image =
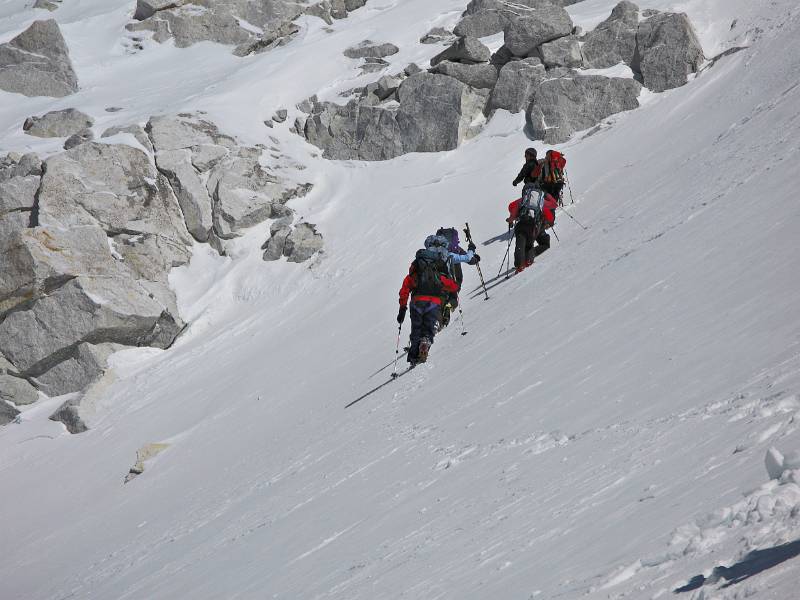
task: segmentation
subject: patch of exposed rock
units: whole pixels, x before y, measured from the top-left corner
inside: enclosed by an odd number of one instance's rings
[[[515,0],[511,3],[507,0],[472,0],[467,6],[464,14],[454,30],[455,34],[461,36],[469,36],[478,38],[493,35],[504,31],[512,22],[521,18],[532,17],[540,12],[551,11],[553,6],[560,7],[576,3],[581,0]]]
[[[285,256],[288,261],[297,263],[304,262],[323,249],[323,240],[322,235],[318,233],[314,224],[306,223],[300,223],[292,227],[290,218],[285,218],[277,221],[272,225],[269,238],[262,247],[265,251],[263,257],[264,261],[273,261]]]
[[[22,126],[26,134],[41,138],[58,137],[67,137],[91,127],[94,123],[93,119],[84,113],[73,108],[49,112],[41,116],[32,116],[27,118]]]
[[[638,96],[642,85],[632,79],[603,77],[598,75],[588,76],[575,75],[546,80],[537,86],[526,115],[529,132],[532,138],[542,140],[548,144],[565,143],[574,132],[589,128],[611,115],[638,107]]]
[[[614,7],[610,16],[593,30],[586,34],[582,49],[586,67],[593,68],[608,68],[621,62],[632,65],[636,47],[636,35],[639,24],[639,9],[637,5],[627,0],[623,0]]]
[[[177,47],[186,47],[202,41],[209,41],[236,46],[234,53],[240,57],[286,43],[299,29],[292,21],[305,14],[318,17],[330,23],[335,19],[345,18],[348,13],[364,5],[366,0],[271,0],[267,2],[253,2],[249,0],[138,0],[134,16],[135,22],[126,26],[129,31],[152,31],[154,40],[160,43],[173,39]]]
[[[56,21],[51,19],[33,22],[30,27],[5,44],[0,45],[0,89],[25,95],[30,97],[37,96],[62,97],[75,93],[78,89],[78,80],[71,63],[67,46]]]
[[[656,92],[660,92],[687,84],[689,74],[697,72],[705,59],[702,47],[687,16],[682,13],[660,13],[646,19],[639,24],[636,36],[636,52],[631,66],[635,71],[640,73],[645,86]]]
[[[450,76],[424,72],[413,75],[402,81],[397,90],[397,101],[378,104],[366,96],[342,106],[329,102],[315,103],[304,125],[303,133],[309,141],[322,149],[325,157],[333,159],[384,160],[410,152],[434,152],[455,149],[461,141],[477,132],[484,122],[483,112],[488,94],[486,90],[476,90]]]
[[[384,58],[395,54],[399,52],[399,48],[395,45],[390,43],[377,43],[370,40],[365,40],[356,45],[346,49],[343,53],[346,57],[355,59],[364,58]]]

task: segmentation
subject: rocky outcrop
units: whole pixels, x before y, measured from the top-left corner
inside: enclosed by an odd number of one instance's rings
[[[522,60],[509,62],[503,66],[499,73],[497,82],[492,91],[487,109],[491,111],[498,109],[504,109],[514,113],[520,112],[526,109],[529,105],[536,87],[546,78],[545,68],[538,58],[528,58]]]
[[[308,140],[322,149],[325,157],[335,159],[384,160],[410,152],[433,152],[455,149],[462,140],[478,131],[483,122],[483,113],[488,93],[475,90],[450,76],[428,73],[419,73],[406,78],[397,90],[398,103],[376,106],[374,101],[352,100],[343,106],[331,103],[316,103],[304,125],[303,133]]]
[[[154,40],[161,43],[173,39],[177,47],[186,47],[205,40],[236,47],[234,53],[238,56],[243,56],[286,43],[300,29],[292,22],[303,14],[319,17],[329,23],[336,19],[345,18],[348,13],[364,5],[366,0],[271,0],[267,2],[253,2],[249,0],[191,0],[138,0],[134,16],[135,22],[126,26],[129,31],[152,31]]]
[[[529,132],[532,138],[542,140],[547,144],[556,144],[566,142],[572,133],[592,127],[610,115],[639,107],[638,96],[642,85],[632,79],[610,78],[599,76],[581,76],[575,74],[545,81],[536,87],[531,104],[526,115]]]
[[[610,16],[593,30],[586,34],[582,50],[586,67],[593,68],[607,68],[622,62],[632,65],[636,46],[636,35],[639,24],[639,10],[637,5],[627,0],[623,0],[614,7]]]
[[[468,64],[485,63],[489,61],[491,56],[490,50],[476,38],[466,37],[462,37],[449,47],[440,53],[433,57],[430,61],[431,66],[435,66],[444,61],[459,62]]]
[[[316,231],[316,226],[309,223],[301,223],[292,228],[289,219],[282,219],[275,222],[271,228],[271,235],[261,248],[265,250],[263,257],[264,261],[274,261],[282,257],[287,257],[288,262],[302,263],[309,259],[323,248],[323,239],[321,234]]]
[[[573,23],[567,12],[562,7],[550,4],[543,4],[531,11],[529,15],[511,20],[504,30],[504,45],[515,57],[526,57],[535,55],[537,48],[541,45],[552,40],[569,35],[573,29]]]
[[[636,50],[632,65],[633,70],[639,72],[646,87],[656,92],[660,92],[684,85],[688,80],[688,75],[698,71],[704,60],[702,47],[687,16],[682,13],[659,13],[641,22],[636,35]]]
[[[67,46],[55,20],[35,21],[30,27],[8,42],[0,46],[0,89],[32,97],[37,96],[62,97],[75,93],[78,89],[78,81],[70,60]]]
[[[68,137],[65,141],[63,147],[65,150],[69,150],[81,144],[94,140],[94,132],[90,129],[85,129]]]
[[[135,463],[130,469],[124,480],[124,484],[129,482],[144,472],[146,463],[168,448],[170,445],[166,443],[151,443],[143,446],[137,450]]]
[[[23,130],[29,135],[45,138],[52,137],[67,137],[91,127],[94,122],[92,118],[77,109],[70,108],[62,110],[48,112],[40,117],[36,116],[28,117],[23,124]]]
[[[238,146],[232,137],[221,134],[213,123],[193,115],[181,115],[173,117],[153,117],[146,127],[155,150],[156,166],[169,182],[178,200],[187,229],[197,241],[215,243],[218,247],[218,240],[236,237],[241,230],[271,218],[276,218],[292,213],[286,204],[289,200],[306,194],[311,188],[310,184],[298,184],[289,181],[277,171],[262,164],[263,148]]]
[[[393,55],[400,51],[396,45],[389,43],[377,43],[370,40],[365,40],[356,45],[346,49],[343,53],[346,57],[355,59],[364,58],[382,58]]]

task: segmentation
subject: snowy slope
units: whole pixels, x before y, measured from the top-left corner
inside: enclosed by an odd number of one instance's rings
[[[342,406],[385,380],[371,374],[394,357],[396,294],[411,256],[428,232],[468,220],[479,243],[504,233],[504,211],[525,145],[521,115],[498,114],[482,134],[456,151],[370,163],[329,163],[284,128],[264,130],[261,120],[319,90],[328,95],[366,81],[340,50],[366,37],[394,42],[404,50],[391,59],[398,70],[439,50],[414,43],[432,25],[453,25],[464,0],[375,0],[325,34],[318,21],[307,20],[302,37],[285,48],[243,61],[208,43],[182,50],[153,44],[137,55],[125,54],[121,33],[131,2],[87,0],[57,10],[84,89],[72,99],[20,101],[0,93],[2,149],[56,151],[18,130],[25,116],[74,105],[99,118],[98,129],[176,110],[205,109],[221,128],[253,144],[272,134],[307,170],[317,187],[297,208],[326,235],[325,257],[311,269],[260,260],[269,225],[254,228],[225,260],[199,246],[191,265],[171,275],[190,329],[171,350],[137,349],[115,355],[115,367],[92,393],[91,431],[72,437],[46,418],[53,406],[35,405],[0,433],[0,487],[7,509],[0,530],[0,598],[643,598],[666,597],[693,577],[738,562],[752,549],[767,550],[775,565],[726,589],[724,580],[681,595],[688,598],[794,598],[800,563],[786,544],[800,539],[800,487],[790,481],[769,481],[763,458],[772,445],[788,455],[800,449],[800,294],[797,243],[800,221],[794,178],[800,152],[800,10],[789,0],[773,3],[769,12],[742,0],[650,1],[640,5],[688,11],[710,56],[736,44],[751,47],[721,60],[684,88],[644,98],[642,109],[614,117],[612,126],[565,145],[575,203],[569,209],[588,231],[561,214],[555,229],[560,238],[532,269],[491,289],[489,302],[463,294],[466,337],[455,322],[437,338],[428,363],[345,411]],[[137,479],[121,484],[140,446],[156,441],[171,444]],[[34,17],[22,1],[0,7],[3,41]],[[587,0],[569,8],[578,23],[590,27],[609,14],[613,1]],[[495,276],[506,245],[499,239],[480,248],[486,278]],[[770,170],[752,169],[753,157],[769,157]],[[110,104],[126,107],[123,113],[102,113]],[[464,292],[479,283],[470,269]]]

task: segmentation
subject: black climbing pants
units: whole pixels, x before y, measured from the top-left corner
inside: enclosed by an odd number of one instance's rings
[[[429,339],[432,344],[441,316],[441,309],[440,305],[433,302],[425,301],[415,301],[412,299],[410,306],[411,332],[410,337],[410,346],[408,354],[408,362],[416,361],[418,357],[420,340],[424,337]]]

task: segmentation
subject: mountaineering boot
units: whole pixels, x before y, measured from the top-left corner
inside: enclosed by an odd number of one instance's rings
[[[427,337],[423,337],[420,341],[419,346],[419,354],[418,352],[417,362],[421,363],[425,363],[427,359],[429,350],[432,343]]]

